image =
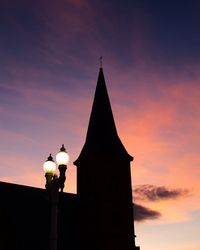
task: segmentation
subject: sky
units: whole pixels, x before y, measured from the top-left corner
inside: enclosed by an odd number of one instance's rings
[[[51,152],[54,157],[63,142],[70,156],[65,191],[76,194],[76,167],[72,164],[77,158],[84,143],[100,65],[98,57],[103,56],[103,68],[118,133],[125,147],[134,160],[131,165],[134,202],[137,210],[135,227],[137,236],[136,243],[144,250],[200,250],[199,230],[200,226],[200,68],[200,2],[196,0],[127,0],[123,1],[89,0],[39,0],[35,1],[19,0],[0,0],[0,7],[0,161],[0,181],[8,182],[37,187],[44,187],[45,181],[42,165]]]

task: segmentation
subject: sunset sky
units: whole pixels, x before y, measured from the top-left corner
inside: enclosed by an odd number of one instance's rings
[[[45,180],[42,166],[49,153],[56,154],[63,142],[70,155],[70,163],[67,171],[66,192],[76,193],[76,168],[73,164],[80,152],[84,143],[99,69],[99,57],[103,55],[103,68],[118,133],[129,154],[135,157],[132,163],[132,175],[134,202],[144,208],[145,214],[138,218],[136,223],[137,245],[141,245],[141,250],[200,250],[200,78],[200,1],[196,0],[100,0],[38,0],[34,1],[20,0],[0,0],[0,160],[0,181],[44,188]]]

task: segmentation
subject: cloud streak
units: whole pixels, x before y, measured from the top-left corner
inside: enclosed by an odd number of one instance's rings
[[[142,202],[152,202],[156,203],[156,204],[166,200],[175,200],[179,198],[187,196],[189,194],[189,190],[185,189],[175,188],[170,188],[163,186],[158,186],[147,184],[143,184],[145,185],[136,185],[133,190],[133,194],[134,200]],[[148,220],[152,220],[158,219],[162,216],[163,212],[161,213],[159,205],[156,207],[156,210],[147,207],[136,203],[134,205],[134,217],[136,221],[142,222]]]
[[[161,215],[161,213],[157,211],[153,210],[150,209],[144,206],[138,204],[134,204],[134,217],[135,221],[142,222],[147,220],[158,219]]]
[[[186,189],[176,189],[168,188],[164,186],[158,186],[146,184],[144,185],[138,185],[134,187],[133,193],[135,200],[151,201],[156,201],[172,199],[176,199],[182,197],[184,197],[190,192]]]

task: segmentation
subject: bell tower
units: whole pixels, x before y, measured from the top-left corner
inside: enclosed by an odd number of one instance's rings
[[[82,249],[93,250],[139,250],[140,248],[135,246],[135,239],[134,222],[132,198],[130,163],[133,159],[127,152],[118,136],[108,95],[103,72],[102,66],[99,72],[95,94],[85,143],[78,158],[74,163],[77,167],[77,191],[80,202],[80,226],[81,243]]]

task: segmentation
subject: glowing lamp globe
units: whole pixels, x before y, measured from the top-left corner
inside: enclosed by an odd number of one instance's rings
[[[43,167],[45,173],[47,174],[51,174],[53,175],[55,173],[56,169],[56,165],[54,161],[53,162],[53,157],[50,155],[52,154],[50,154],[47,160],[44,162]]]
[[[64,148],[64,144],[63,144],[60,150],[57,154],[56,157],[56,161],[58,165],[58,166],[63,165],[67,165],[69,162],[69,155],[66,151],[65,146]]]

